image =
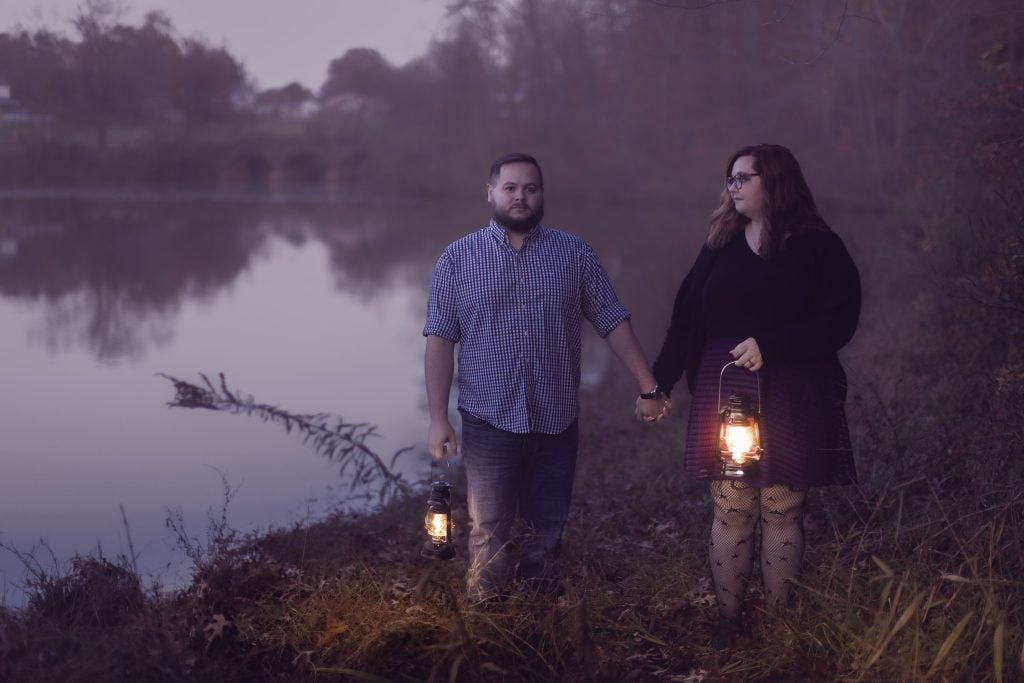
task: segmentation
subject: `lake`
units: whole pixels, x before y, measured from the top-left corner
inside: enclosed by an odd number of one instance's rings
[[[169,510],[179,510],[191,536],[204,537],[210,514],[223,506],[225,482],[235,491],[228,510],[228,524],[242,532],[309,522],[340,506],[366,506],[374,492],[357,491],[296,435],[250,417],[168,407],[174,389],[158,372],[193,381],[224,372],[231,388],[294,412],[328,412],[377,425],[379,435],[368,444],[386,458],[409,446],[398,467],[410,481],[427,481],[425,393],[422,380],[423,324],[426,291],[434,261],[446,243],[486,223],[489,209],[482,201],[359,202],[208,196],[7,194],[0,197],[0,354],[4,361],[0,456],[0,543],[34,557],[45,570],[64,565],[76,553],[101,553],[110,558],[131,553],[122,505],[141,573],[171,586],[180,585],[190,568],[165,524]],[[585,237],[596,248],[635,318],[647,352],[656,351],[675,289],[703,236],[703,217],[681,215],[679,207],[608,207],[577,198],[562,208],[548,196],[548,222]],[[15,553],[0,549],[0,592],[6,605],[19,604],[26,571]],[[584,379],[592,385],[615,365],[606,346],[591,333],[585,338]],[[623,396],[623,419],[630,418],[631,398]]]

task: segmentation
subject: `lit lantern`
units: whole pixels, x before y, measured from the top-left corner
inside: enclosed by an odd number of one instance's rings
[[[723,407],[721,403],[721,376],[728,367],[735,364],[730,361],[721,371],[719,389],[720,422],[719,437],[719,457],[723,465],[722,474],[730,478],[741,478],[759,462],[763,451],[760,433],[760,380],[758,376],[758,405],[756,410],[752,407],[750,397],[743,395],[730,395],[729,405]]]
[[[429,538],[422,552],[422,556],[443,560],[449,560],[455,557],[455,550],[452,544],[451,485],[446,480],[442,479],[431,484],[431,490],[427,506],[427,512],[425,518],[425,528]]]

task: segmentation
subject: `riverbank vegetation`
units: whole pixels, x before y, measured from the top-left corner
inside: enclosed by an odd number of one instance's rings
[[[1015,680],[1021,671],[1021,494],[1006,479],[985,501],[969,500],[938,489],[947,482],[896,481],[878,491],[815,492],[808,521],[809,547],[801,589],[792,610],[773,620],[761,614],[754,594],[754,633],[728,653],[708,648],[714,609],[703,553],[710,506],[702,489],[679,480],[676,435],[591,423],[566,544],[564,595],[557,600],[525,594],[485,610],[468,606],[462,600],[463,557],[446,564],[420,559],[422,500],[396,502],[370,518],[339,516],[302,529],[276,531],[230,545],[199,567],[190,588],[170,596],[151,595],[124,562],[80,557],[67,575],[41,577],[27,610],[2,616],[2,673],[7,681],[75,680],[373,680],[648,681]],[[458,510],[458,526],[465,530],[465,514]]]

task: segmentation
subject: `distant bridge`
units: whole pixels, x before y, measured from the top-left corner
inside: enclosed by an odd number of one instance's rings
[[[298,130],[282,132],[232,131],[212,139],[206,133],[179,137],[146,136],[140,140],[101,149],[79,140],[39,134],[40,129],[18,129],[12,135],[0,136],[0,155],[9,156],[10,163],[0,166],[0,186],[80,186],[118,184],[191,188],[218,188],[229,191],[258,192],[323,191],[333,193],[378,188],[403,176],[405,167],[437,172],[438,161],[421,150],[387,147],[380,149],[361,140],[327,139]]]
[[[202,147],[184,145],[180,148],[170,145],[159,152],[148,171],[149,179],[158,184],[185,184],[214,185],[231,190],[254,191],[322,190],[332,191],[364,186],[387,174],[377,158],[366,148],[323,144],[300,137],[293,139],[239,139]]]
[[[360,150],[344,150],[317,149],[312,146],[299,145],[277,145],[254,147],[238,147],[231,149],[219,160],[218,177],[220,184],[229,188],[255,190],[325,189],[329,190],[362,184],[371,179],[377,171],[368,152]]]

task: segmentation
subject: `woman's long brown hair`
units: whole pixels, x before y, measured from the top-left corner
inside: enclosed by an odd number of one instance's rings
[[[820,215],[797,160],[788,148],[773,144],[760,144],[741,148],[732,155],[726,167],[725,176],[731,174],[733,165],[739,157],[752,156],[754,171],[760,174],[764,200],[763,212],[765,233],[761,239],[760,255],[767,260],[778,252],[789,235],[816,230],[830,230],[829,226]],[[728,189],[724,187],[721,197],[721,204],[711,215],[707,244],[715,248],[724,247],[750,220],[737,211]]]

